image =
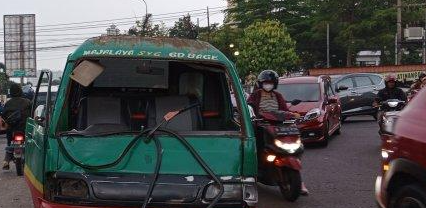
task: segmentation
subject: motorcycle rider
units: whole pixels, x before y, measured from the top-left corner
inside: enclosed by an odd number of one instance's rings
[[[396,77],[394,74],[390,74],[385,77],[385,83],[386,87],[378,92],[378,94],[375,103],[373,104],[377,107],[380,102],[385,101],[391,99],[396,99],[407,102],[407,97],[404,91],[396,86]]]
[[[23,93],[21,86],[15,83],[11,85],[9,92],[10,92],[11,99],[6,102],[3,110],[2,117],[8,126],[6,131],[7,139],[7,146],[10,146],[12,140],[13,132],[18,131],[25,131],[26,119],[30,116],[31,106],[31,101],[27,99],[22,97]],[[13,157],[13,153],[9,150],[7,150],[3,164],[3,170],[7,170],[10,168],[9,164]]]
[[[415,81],[416,82],[412,84],[410,88],[410,92],[415,91],[421,89],[422,81],[422,79],[426,77],[426,73],[422,72],[419,75],[418,79]]]
[[[274,90],[277,88],[279,78],[278,73],[272,70],[264,70],[259,74],[257,79],[258,89],[251,94],[247,100],[248,104],[252,106],[254,111],[257,116],[262,112],[275,111],[289,111],[285,100],[282,94]],[[301,195],[308,195],[309,192],[302,181],[302,186]],[[298,118],[302,117],[297,113],[292,113],[288,112],[292,115],[292,117]]]

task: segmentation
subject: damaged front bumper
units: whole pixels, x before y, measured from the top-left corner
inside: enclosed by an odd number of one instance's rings
[[[99,207],[140,207],[145,199],[148,188],[152,180],[152,175],[144,174],[119,174],[101,173],[91,174],[57,172],[52,174],[48,177],[47,190],[45,196],[47,200],[44,207],[78,207],[82,206]],[[150,199],[150,206],[155,207],[206,207],[218,194],[219,190],[214,182],[206,176],[161,175],[160,175],[155,186],[153,193]],[[257,190],[254,178],[245,178],[229,176],[220,178],[223,182],[225,191],[216,207],[241,207],[254,206],[258,199]]]

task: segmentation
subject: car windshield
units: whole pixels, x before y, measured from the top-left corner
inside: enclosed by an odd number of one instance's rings
[[[303,102],[316,102],[318,101],[320,97],[319,84],[299,83],[301,84],[280,84],[277,89],[284,97],[287,102],[290,102],[297,99],[297,100],[301,100]]]

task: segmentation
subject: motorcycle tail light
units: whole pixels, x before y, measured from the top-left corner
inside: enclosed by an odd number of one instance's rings
[[[25,140],[25,136],[22,134],[15,134],[13,138],[14,141],[21,142]]]

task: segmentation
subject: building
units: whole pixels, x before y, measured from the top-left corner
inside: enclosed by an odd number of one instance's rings
[[[356,61],[356,65],[359,66],[379,66],[381,62],[381,51],[361,51],[357,53]]]

